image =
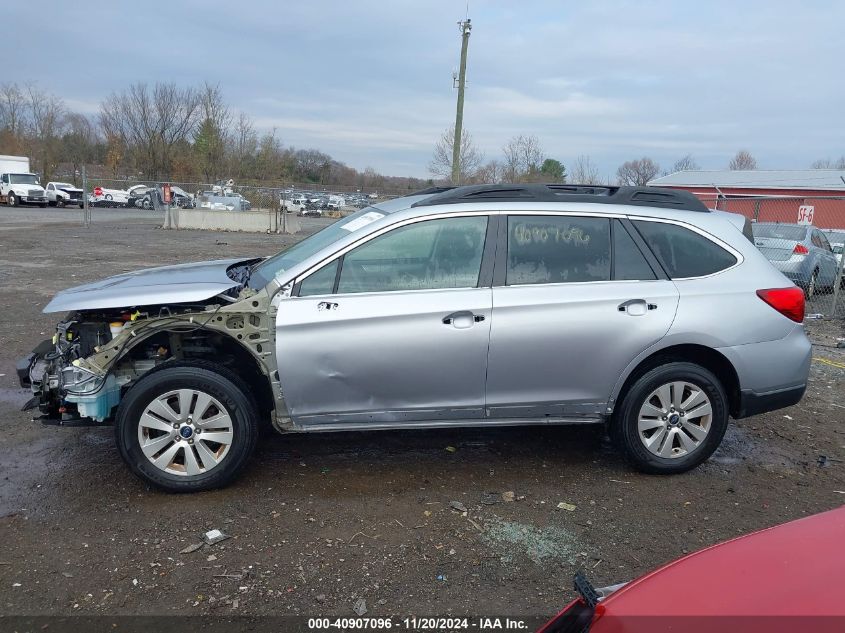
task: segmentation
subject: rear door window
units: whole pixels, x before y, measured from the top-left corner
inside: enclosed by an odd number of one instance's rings
[[[731,267],[737,262],[736,257],[720,246],[697,232],[678,225],[652,221],[632,221],[644,240],[672,279],[699,277],[716,273]]]
[[[611,279],[611,240],[609,219],[566,216],[541,216],[516,215],[508,217],[508,229],[506,285],[515,285],[606,281]]]

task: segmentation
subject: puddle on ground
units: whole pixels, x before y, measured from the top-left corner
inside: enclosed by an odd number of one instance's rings
[[[719,448],[709,459],[705,464],[717,464],[721,466],[730,466],[742,463],[753,464],[773,472],[794,472],[801,468],[801,463],[795,456],[766,442],[754,437],[752,433],[734,424],[730,424]]]
[[[576,556],[580,549],[577,537],[567,529],[555,526],[540,528],[527,524],[494,518],[486,522],[486,529],[481,538],[500,555],[502,562],[510,563],[516,555],[524,555],[538,565],[554,561],[575,564]]]

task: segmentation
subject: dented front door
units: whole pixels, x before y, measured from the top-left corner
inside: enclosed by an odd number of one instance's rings
[[[293,421],[302,426],[319,424],[344,425],[409,423],[415,421],[477,419],[483,416],[485,383],[492,303],[491,288],[454,288],[433,290],[292,297],[280,303],[277,316],[277,347],[279,371],[284,398]]]

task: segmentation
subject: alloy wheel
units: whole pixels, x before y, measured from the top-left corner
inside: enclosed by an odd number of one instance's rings
[[[713,417],[710,399],[704,390],[692,383],[684,381],[674,381],[663,385],[652,391],[641,406],[638,417],[638,435],[645,448],[655,455],[664,458],[678,458],[694,452],[705,440],[710,430]]]
[[[159,469],[172,475],[189,476],[204,474],[219,466],[229,453],[234,436],[231,416],[217,399],[202,391],[186,388],[167,392],[157,397],[147,405],[140,419],[138,427],[138,439],[141,450],[150,462]]]

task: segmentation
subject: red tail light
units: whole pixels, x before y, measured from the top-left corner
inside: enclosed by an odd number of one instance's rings
[[[801,255],[805,255],[809,253],[809,249],[802,244],[798,243],[794,248],[793,253],[796,254]]]
[[[787,288],[769,289],[757,290],[757,295],[773,308],[788,318],[796,322],[802,322],[805,314],[805,301],[804,292],[799,288],[794,286]]]

